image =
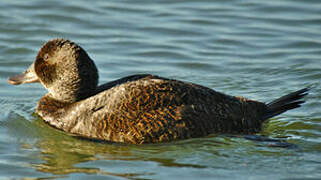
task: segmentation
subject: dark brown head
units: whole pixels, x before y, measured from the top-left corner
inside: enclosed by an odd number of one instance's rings
[[[50,96],[57,100],[65,102],[74,102],[85,98],[91,95],[96,89],[98,81],[98,73],[95,65],[86,52],[78,45],[68,40],[60,39],[53,39],[55,40],[48,41],[40,50],[33,64],[21,75],[9,78],[8,82],[11,84],[16,85],[25,83],[38,82],[40,81],[45,88],[49,91]]]

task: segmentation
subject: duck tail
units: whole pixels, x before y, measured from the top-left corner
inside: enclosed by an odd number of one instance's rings
[[[266,110],[264,117],[263,115],[263,120],[265,120],[280,114],[289,110],[301,107],[301,104],[305,102],[306,101],[301,100],[304,96],[308,95],[308,90],[309,92],[310,88],[303,88],[303,89],[293,92],[287,95],[281,97],[267,104],[267,112]]]

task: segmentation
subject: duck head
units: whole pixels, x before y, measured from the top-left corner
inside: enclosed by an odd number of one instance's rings
[[[16,85],[28,83],[40,82],[49,92],[49,96],[59,101],[71,103],[91,96],[96,90],[98,81],[98,74],[97,69],[94,63],[85,51],[78,45],[68,40],[60,39],[55,39],[49,41],[42,46],[34,62],[23,74],[9,78],[8,81],[11,84]]]

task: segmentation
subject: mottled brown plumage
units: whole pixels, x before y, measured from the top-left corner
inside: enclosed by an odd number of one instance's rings
[[[50,92],[40,99],[35,112],[52,126],[67,132],[84,137],[102,140],[137,144],[165,142],[174,140],[205,136],[214,133],[249,134],[259,132],[264,120],[293,108],[299,107],[303,101],[297,101],[305,95],[308,89],[303,89],[267,104],[238,97],[229,96],[199,85],[160,77],[147,74],[129,76],[97,87],[98,77],[97,70],[93,62],[82,48],[67,40],[55,39],[46,43],[41,49],[34,63],[25,73],[27,77],[25,82],[22,75],[8,79],[10,84],[17,84],[40,81]]]

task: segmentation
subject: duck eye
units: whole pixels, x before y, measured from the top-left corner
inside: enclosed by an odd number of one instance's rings
[[[44,54],[43,59],[44,61],[48,60],[49,56],[48,54]]]

